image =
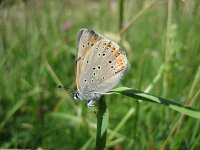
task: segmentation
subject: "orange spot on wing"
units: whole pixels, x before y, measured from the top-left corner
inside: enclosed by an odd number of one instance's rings
[[[125,63],[124,63],[122,55],[118,52],[119,55],[117,57],[117,62],[120,68],[123,69],[125,67]]]
[[[113,52],[117,49],[114,47],[113,47],[111,48],[111,52]]]
[[[113,53],[117,60],[117,63],[120,68],[121,69],[125,68],[125,64],[124,57],[123,59],[121,52],[120,54],[119,50],[114,47],[113,47],[110,45],[108,45],[112,53]]]
[[[98,41],[100,40],[93,38],[89,38],[88,41],[94,44]]]
[[[109,44],[108,47],[109,48],[113,47]]]

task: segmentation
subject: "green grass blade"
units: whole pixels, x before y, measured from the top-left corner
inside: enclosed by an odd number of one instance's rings
[[[1,131],[10,118],[11,118],[18,109],[21,108],[22,104],[23,106],[26,101],[23,99],[22,99],[18,101],[8,112],[4,120],[1,122],[0,127],[0,131]]]
[[[105,149],[106,145],[106,139],[108,124],[109,115],[108,114],[108,109],[106,104],[105,99],[106,98],[102,97],[101,98],[98,102],[97,120],[97,127],[96,144],[96,149],[99,150]]]
[[[117,88],[112,91],[113,93],[117,93],[128,96],[134,98],[150,102],[157,103],[167,106],[172,109],[182,113],[191,117],[197,118],[200,119],[200,112],[197,111],[191,108],[184,106],[180,104],[167,99],[156,96],[136,90],[125,87],[121,87]]]
[[[88,150],[92,144],[93,140],[94,140],[92,136],[91,138],[87,140],[85,144],[79,149],[81,150]]]
[[[133,114],[135,111],[135,109],[133,108],[131,108],[121,121],[120,121],[116,127],[115,126],[114,132],[111,133],[108,139],[108,141],[110,141],[115,137],[115,133],[116,133],[123,127],[124,127],[128,120]]]
[[[26,100],[27,98],[32,96],[40,92],[40,89],[39,88],[35,88],[35,89],[28,92],[24,94],[21,98],[22,99],[16,100],[16,104],[10,108],[10,109],[7,113],[5,117],[0,124],[0,131],[1,131],[9,120],[22,106],[27,102]]]

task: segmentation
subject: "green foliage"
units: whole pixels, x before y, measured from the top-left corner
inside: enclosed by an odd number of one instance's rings
[[[32,0],[5,0],[1,2],[0,17],[0,112],[0,148],[29,148],[34,149],[38,148],[49,149],[95,149],[97,115],[88,108],[85,101],[73,101],[69,94],[57,88],[57,85],[64,84],[64,87],[75,88],[75,71],[76,36],[79,29],[84,27],[96,30],[107,37],[116,41],[120,39],[120,44],[126,52],[130,63],[130,68],[121,85],[156,95],[168,99],[174,99],[178,103],[200,110],[200,71],[199,67],[200,61],[200,24],[199,20],[200,14],[199,1],[195,0],[187,1],[173,1],[173,5],[166,5],[168,1],[135,1],[96,1],[90,0],[80,1]],[[125,95],[106,95],[106,101],[109,112],[109,125],[107,131],[107,148],[119,149],[198,149],[200,145],[200,120],[185,116],[164,106],[152,103],[135,101]],[[127,29],[119,31],[119,26],[123,26],[130,24]]]

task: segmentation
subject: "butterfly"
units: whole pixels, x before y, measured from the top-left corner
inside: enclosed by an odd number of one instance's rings
[[[90,29],[83,29],[78,32],[77,41],[76,67],[76,79],[77,91],[72,92],[72,97],[76,100],[85,100],[88,102],[87,105],[89,107],[94,106],[92,101],[99,99],[103,95],[107,93],[119,84],[124,75],[127,70],[129,65],[127,57],[125,53],[119,45],[115,42],[106,38],[100,34]]]

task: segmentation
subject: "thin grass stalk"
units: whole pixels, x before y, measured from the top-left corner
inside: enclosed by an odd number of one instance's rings
[[[119,33],[121,37],[131,26],[132,26],[134,22],[147,12],[147,10],[148,10],[155,4],[156,0],[151,0],[153,1],[148,2],[148,4],[145,4],[147,5],[134,16],[129,20],[131,21],[126,22],[120,30]]]
[[[170,54],[170,30],[172,22],[173,12],[173,0],[168,0],[168,4],[167,17],[167,23],[166,36],[165,51],[165,66],[169,64]],[[163,78],[163,84],[164,96],[166,96],[168,92],[168,85],[169,79],[168,81],[169,76],[169,72],[167,71],[165,71]]]
[[[124,127],[130,117],[134,114],[135,110],[136,109],[133,108],[129,109],[128,113],[124,116],[115,128],[114,131],[116,131],[111,134],[110,135],[108,141],[113,141],[111,140],[115,138],[115,133],[116,133],[123,127]]]
[[[190,91],[186,102],[186,105],[192,106],[200,93],[200,90],[195,94],[193,98],[192,97],[193,93],[194,95],[194,90],[197,85],[198,87],[198,85],[200,78],[200,67],[199,67],[196,75],[194,80]],[[176,129],[180,129],[180,127],[184,119],[185,115],[182,114],[173,126],[173,127],[170,131],[170,132],[162,145],[161,149],[163,149],[164,150],[167,143],[168,143],[169,139],[176,130]],[[177,134],[178,130],[175,134],[177,135],[178,133]]]
[[[136,102],[136,114],[135,112],[136,116],[135,114],[134,125],[133,124],[134,128],[134,133],[131,134],[133,134],[133,138],[134,138],[136,142],[137,140],[137,134],[138,124],[138,120],[140,113],[139,115],[140,111],[140,106],[139,99],[137,99]]]
[[[119,30],[123,27],[124,17],[124,0],[118,0],[120,1],[119,4]]]

